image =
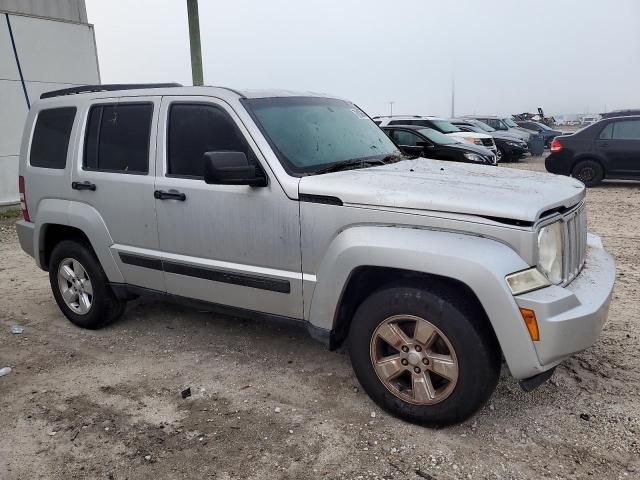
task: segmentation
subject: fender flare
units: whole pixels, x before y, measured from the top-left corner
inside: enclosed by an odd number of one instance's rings
[[[353,271],[362,266],[385,267],[441,276],[457,280],[470,288],[479,300],[490,321],[512,374],[517,377],[531,372],[532,365],[537,368],[540,364],[515,300],[505,280],[506,275],[530,267],[512,248],[498,241],[474,235],[451,232],[393,226],[356,226],[344,230],[336,236],[326,251],[316,276],[316,281],[309,312],[309,321],[314,327],[331,331],[334,327],[340,300]]]
[[[45,267],[42,263],[42,255],[45,245],[46,228],[50,225],[60,225],[77,228],[86,235],[109,281],[120,283],[124,282],[124,278],[118,267],[109,247],[114,243],[103,219],[97,210],[88,204],[68,200],[54,199],[44,199],[39,202],[37,210],[34,235],[34,250],[37,264],[41,268]]]

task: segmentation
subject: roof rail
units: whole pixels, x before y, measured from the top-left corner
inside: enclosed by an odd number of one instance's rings
[[[177,83],[151,83],[147,84],[114,84],[92,85],[86,85],[51,91],[40,94],[40,99],[53,98],[53,97],[76,94],[96,92],[141,89],[160,88],[181,87],[184,85]]]

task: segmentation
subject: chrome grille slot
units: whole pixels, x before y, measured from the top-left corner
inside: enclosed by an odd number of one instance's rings
[[[584,264],[586,253],[587,221],[586,216],[586,209],[584,203],[576,209],[564,216],[563,220],[565,227],[565,255],[564,284],[568,283],[574,279],[580,272]]]

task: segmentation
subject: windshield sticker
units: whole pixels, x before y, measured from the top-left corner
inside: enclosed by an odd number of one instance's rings
[[[368,118],[366,114],[364,114],[361,110],[353,108],[354,109],[350,109],[354,115],[358,118],[362,120],[364,120]]]

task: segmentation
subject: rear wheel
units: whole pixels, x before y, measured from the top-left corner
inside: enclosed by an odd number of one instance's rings
[[[500,367],[500,352],[497,343],[485,325],[480,325],[477,319],[482,317],[466,299],[447,290],[434,290],[408,285],[382,289],[366,299],[358,309],[351,324],[349,337],[351,361],[357,377],[365,390],[377,404],[394,415],[415,423],[432,426],[443,426],[462,421],[472,415],[489,397],[497,384]]]
[[[572,171],[572,176],[581,181],[588,187],[592,187],[597,185],[603,180],[603,170],[601,165],[597,161],[591,160],[583,160],[575,165]]]
[[[80,327],[92,329],[98,328],[117,319],[124,312],[125,302],[117,298],[110,287],[107,278],[91,248],[83,243],[69,240],[65,240],[56,245],[51,254],[49,265],[49,274],[52,291],[55,299],[60,309],[69,320]]]

